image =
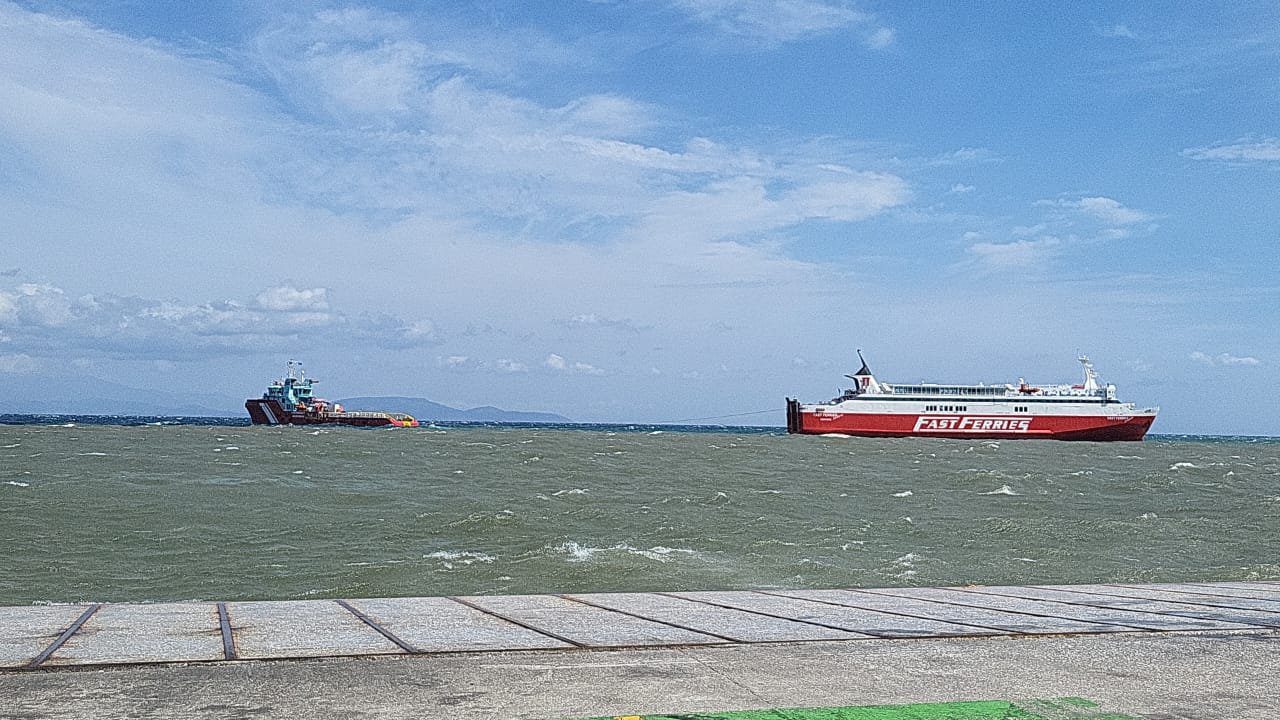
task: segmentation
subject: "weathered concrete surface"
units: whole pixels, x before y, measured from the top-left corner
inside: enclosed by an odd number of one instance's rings
[[[1258,611],[1193,605],[1110,595],[1103,595],[1074,589],[1074,586],[1048,586],[1010,589],[1000,591],[1027,597],[1034,597],[1068,604],[1112,608],[1148,613],[1153,616],[1176,617],[1201,620],[1214,625],[1220,629],[1242,629],[1252,627],[1280,627],[1280,619],[1277,614]]]
[[[48,647],[87,609],[88,605],[59,605],[55,606],[0,607],[0,668],[19,667],[29,662]]]
[[[353,606],[420,652],[439,652],[508,649],[512,650],[548,648],[569,648],[573,645],[499,619],[447,598],[429,598],[401,598],[354,600],[349,602]]]
[[[555,596],[541,595],[513,595],[509,596],[477,596],[462,599],[509,619],[526,624],[581,645],[594,647],[715,643],[725,642],[724,639],[664,624],[655,620],[649,620],[613,612]]]
[[[789,596],[748,592],[687,592],[674,595],[702,602],[761,611],[806,622],[814,622],[878,637],[936,637],[941,636],[995,634],[995,631],[957,625],[929,619],[871,611],[807,599],[808,595],[794,593]]]
[[[1271,720],[1280,715],[1280,685],[1274,678],[1280,663],[1280,632],[1179,634],[1175,633],[812,642],[791,644],[729,645],[595,651],[543,651],[95,668],[69,672],[0,672],[0,719],[163,717],[202,718],[447,718],[458,720],[506,718],[556,718],[791,707],[1077,696],[1100,702],[1103,710],[1166,720],[1180,718]]]
[[[313,601],[239,602],[227,604],[239,657],[244,659],[263,658],[290,658],[403,652],[399,647],[332,600]]]
[[[815,590],[788,592],[790,596],[811,598],[852,607],[933,620],[976,629],[996,630],[1005,633],[1052,634],[1079,632],[1115,632],[1115,626],[1054,617],[1035,617],[1024,614],[924,600],[892,591]]]
[[[741,642],[767,642],[867,638],[872,636],[866,634],[812,624],[801,621],[785,619],[707,604],[656,593],[605,593],[601,594],[583,594],[568,596],[580,601],[640,615]]]
[[[223,648],[216,607],[213,603],[164,603],[160,604],[105,604],[46,661],[46,665],[133,663],[145,662],[204,661],[223,659]]]

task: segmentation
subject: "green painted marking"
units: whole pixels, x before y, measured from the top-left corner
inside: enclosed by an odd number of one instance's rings
[[[1079,698],[1063,698],[1052,700],[1037,700],[1015,703],[1003,701],[980,701],[849,707],[778,709],[767,710],[651,715],[624,715],[590,720],[1137,720],[1131,716],[1099,712],[1095,703]]]

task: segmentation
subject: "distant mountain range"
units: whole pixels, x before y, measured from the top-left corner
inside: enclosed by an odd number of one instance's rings
[[[543,412],[510,411],[491,406],[484,406],[464,410],[451,407],[422,398],[393,397],[357,397],[338,400],[347,410],[378,410],[410,414],[420,421],[518,422],[547,423],[565,423],[574,421],[561,415]]]
[[[189,394],[135,388],[90,377],[34,375],[8,376],[0,386],[0,414],[37,414],[236,417],[248,418],[242,399],[203,396],[196,400]],[[450,407],[422,398],[396,397],[357,397],[338,401],[350,410],[369,409],[408,413],[421,420],[436,420],[490,422],[531,422],[554,423],[573,422],[563,416],[551,413],[510,411],[488,406],[462,410]]]

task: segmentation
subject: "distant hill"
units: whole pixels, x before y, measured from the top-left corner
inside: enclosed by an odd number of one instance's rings
[[[116,415],[245,417],[242,403],[230,398],[200,396],[195,399],[189,394],[135,388],[92,377],[34,374],[7,377],[0,399],[0,413],[31,414]]]
[[[546,423],[564,423],[573,421],[559,414],[540,412],[511,411],[489,406],[485,406],[464,410],[451,407],[422,398],[400,397],[357,397],[338,400],[347,410],[375,410],[407,413],[422,421],[521,422]]]

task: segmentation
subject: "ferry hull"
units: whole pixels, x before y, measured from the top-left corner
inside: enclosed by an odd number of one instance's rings
[[[415,427],[419,424],[415,419],[401,420],[389,415],[370,416],[355,414],[328,412],[308,412],[286,409],[282,403],[273,399],[248,399],[245,404],[253,425],[342,425],[364,427]]]
[[[1015,415],[970,413],[948,414],[828,412],[814,411],[801,407],[797,401],[788,400],[788,432],[800,434],[838,434],[866,437],[924,437],[980,439],[1045,439],[1091,441],[1141,441],[1156,417],[1152,414],[1118,415]]]

